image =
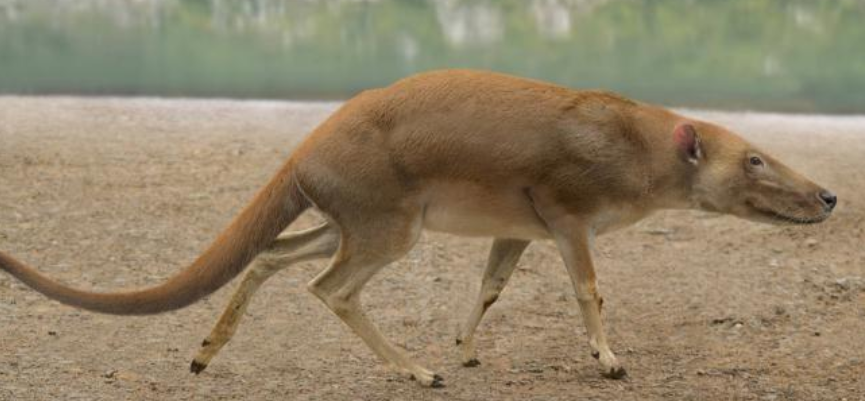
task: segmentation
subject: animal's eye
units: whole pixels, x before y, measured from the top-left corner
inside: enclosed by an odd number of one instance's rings
[[[764,163],[762,159],[756,156],[752,156],[749,160],[751,166],[759,167],[764,165]]]

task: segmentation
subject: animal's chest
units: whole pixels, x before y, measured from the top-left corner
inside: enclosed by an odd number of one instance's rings
[[[644,208],[639,207],[636,205],[618,205],[606,207],[595,213],[592,217],[592,228],[595,234],[599,235],[629,226],[646,217],[650,212]]]

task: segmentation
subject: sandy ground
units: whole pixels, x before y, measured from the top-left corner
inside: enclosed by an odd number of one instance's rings
[[[490,241],[428,233],[407,258],[385,270],[366,288],[366,309],[389,337],[446,378],[447,388],[430,390],[390,373],[304,286],[323,267],[320,262],[293,266],[269,281],[255,299],[236,337],[199,377],[188,373],[189,362],[218,316],[236,282],[188,309],[152,317],[113,317],[80,311],[50,301],[0,273],[0,400],[185,400],[190,399],[291,400],[665,400],[865,400],[865,234],[865,118],[695,112],[691,114],[730,126],[837,193],[841,204],[832,220],[817,226],[779,228],[696,212],[662,212],[636,226],[598,239],[596,255],[608,334],[631,377],[625,381],[604,380],[589,352],[572,288],[552,243],[535,243],[529,249],[510,285],[479,328],[478,347],[483,366],[471,369],[461,367],[454,344],[455,332],[473,304]],[[275,102],[0,97],[0,247],[66,283],[102,290],[141,287],[159,282],[193,259],[279,166],[295,144],[337,105]],[[311,225],[317,217],[308,213],[294,227]]]

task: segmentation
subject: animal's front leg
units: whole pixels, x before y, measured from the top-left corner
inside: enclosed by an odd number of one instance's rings
[[[561,234],[557,233],[554,235],[559,249],[565,262],[569,274],[574,286],[588,336],[589,344],[592,350],[592,354],[600,363],[606,377],[617,379],[625,377],[626,372],[610,349],[603,327],[600,314],[603,300],[598,290],[594,268],[592,262],[588,231],[576,224],[572,229],[563,229]]]
[[[472,367],[480,365],[474,345],[474,334],[477,327],[485,313],[498,298],[500,294],[507,284],[521,255],[530,242],[526,240],[496,238],[493,244],[483,278],[479,298],[475,304],[463,329],[457,338],[456,342],[462,353],[462,364],[467,367]]]
[[[559,249],[576,292],[577,299],[580,306],[593,357],[600,362],[604,376],[616,379],[626,377],[626,372],[610,349],[603,327],[600,315],[603,300],[598,290],[595,272],[592,261],[590,245],[591,232],[590,217],[572,214],[555,202],[553,197],[544,197],[542,193],[528,193],[537,214],[545,222]]]
[[[605,302],[598,291],[598,287],[587,241],[578,238],[576,244],[573,239],[564,247],[559,245],[577,294],[577,301],[580,305],[580,310],[583,315],[583,322],[586,326],[586,331],[589,337],[589,345],[592,349],[592,356],[600,362],[604,376],[614,379],[620,379],[626,375],[625,370],[610,349],[601,319],[601,305]]]

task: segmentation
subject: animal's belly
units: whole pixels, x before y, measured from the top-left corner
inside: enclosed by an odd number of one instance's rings
[[[543,222],[539,219],[527,197],[517,189],[489,189],[467,184],[441,184],[433,187],[428,193],[424,217],[424,228],[431,230],[467,236],[481,236],[505,238],[534,239],[542,239],[549,238],[549,234]]]

